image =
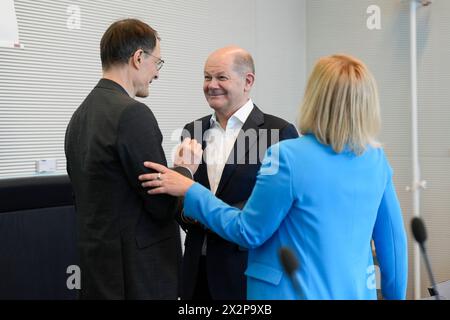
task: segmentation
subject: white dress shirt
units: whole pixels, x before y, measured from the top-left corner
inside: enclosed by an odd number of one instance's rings
[[[210,120],[210,129],[206,131],[204,136],[206,143],[206,147],[204,151],[204,157],[207,167],[207,173],[211,191],[215,194],[218,188],[225,165],[233,148],[238,135],[243,126],[254,107],[252,100],[250,98],[245,105],[240,108],[229,118],[225,129],[222,128],[214,113]],[[205,237],[202,249],[202,255],[206,255],[206,235]]]
[[[225,129],[222,128],[214,113],[210,120],[210,129],[205,132],[206,149],[204,150],[205,154],[205,159],[207,166],[207,172],[211,191],[215,194],[217,190],[223,171],[225,165],[233,148],[238,135],[249,115],[253,109],[253,103],[250,98],[247,103],[239,109],[229,118]]]

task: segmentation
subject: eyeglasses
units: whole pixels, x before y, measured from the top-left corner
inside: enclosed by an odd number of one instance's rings
[[[159,58],[144,50],[141,50],[148,55],[149,55],[157,59],[159,59],[155,62],[157,70],[159,71],[163,66],[165,62],[165,61],[160,58]]]

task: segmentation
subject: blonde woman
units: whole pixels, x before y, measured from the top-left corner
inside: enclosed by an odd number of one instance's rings
[[[376,137],[380,124],[378,95],[375,80],[365,65],[351,56],[337,55],[320,59],[310,76],[300,114],[299,127],[302,137],[281,142],[268,149],[253,192],[245,207],[241,210],[229,206],[217,199],[211,192],[200,185],[158,164],[145,163],[157,172],[140,176],[144,187],[151,187],[149,194],[167,193],[184,197],[184,215],[196,220],[223,237],[249,249],[249,260],[246,272],[248,284],[247,298],[255,299],[377,299],[376,289],[371,280],[373,269],[371,242],[373,238],[381,272],[381,288],[384,299],[405,299],[407,283],[407,245],[401,211],[392,180],[392,170]],[[278,260],[278,253],[280,246],[289,246],[301,262],[296,275],[301,291],[297,293]]]

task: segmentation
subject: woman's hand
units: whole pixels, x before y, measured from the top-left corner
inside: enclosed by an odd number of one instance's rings
[[[153,189],[147,191],[147,193],[154,195],[155,194],[169,194],[175,196],[184,196],[187,191],[194,183],[194,181],[162,165],[156,163],[150,162],[144,162],[144,166],[157,172],[155,173],[142,174],[138,177],[141,182],[142,187],[151,188]]]

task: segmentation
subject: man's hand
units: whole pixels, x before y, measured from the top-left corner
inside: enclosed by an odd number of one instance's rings
[[[194,175],[197,170],[200,163],[201,163],[203,151],[202,149],[202,145],[198,143],[195,139],[185,138],[182,143],[178,147],[175,156],[174,162],[174,166],[182,166],[188,168]]]

